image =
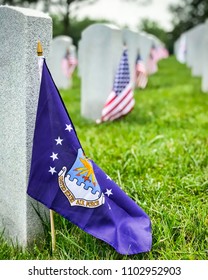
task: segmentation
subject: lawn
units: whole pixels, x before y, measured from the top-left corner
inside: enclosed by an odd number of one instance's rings
[[[87,234],[57,214],[55,216],[57,247],[55,253],[51,254],[50,226],[45,224],[46,238],[41,245],[35,244],[24,251],[16,245],[11,246],[0,236],[0,259],[53,259],[64,260],[68,259],[93,260],[105,259],[164,260],[203,260],[208,259],[208,208],[207,204],[208,196],[208,109],[208,95],[200,91],[201,79],[191,77],[191,71],[185,65],[179,64],[172,55],[169,59],[159,61],[159,71],[149,78],[149,82],[146,90],[135,90],[136,105],[133,111],[123,119],[109,123],[98,125],[91,121],[83,118],[80,114],[80,79],[75,75],[72,88],[68,90],[62,90],[61,95],[76,129],[79,139],[87,156],[91,158],[148,214],[152,223],[153,243],[151,252],[129,256],[119,255],[107,244]]]

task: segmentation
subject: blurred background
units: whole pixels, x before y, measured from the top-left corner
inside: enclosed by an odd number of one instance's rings
[[[163,41],[168,49],[170,54],[173,53],[173,47],[174,43],[181,34],[200,23],[203,23],[208,16],[208,0],[44,0],[0,0],[0,5],[7,5],[20,6],[30,8],[37,9],[49,14],[53,20],[53,36],[55,37],[59,35],[67,35],[72,38],[75,46],[77,46],[81,36],[81,32],[88,26],[94,23],[112,23],[121,28],[125,27],[137,31],[144,31],[153,34]]]

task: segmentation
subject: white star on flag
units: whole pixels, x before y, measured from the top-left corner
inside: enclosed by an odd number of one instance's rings
[[[60,145],[58,144],[62,145],[63,138],[62,140],[59,136],[58,138],[54,140],[57,142],[56,145]]]
[[[69,131],[73,130],[72,125],[70,124],[67,125],[66,123],[66,127],[65,130],[69,130],[67,131],[71,132]]]
[[[106,179],[111,180],[113,179],[109,178],[111,177],[107,175]]]
[[[51,167],[50,165],[50,170],[47,172],[50,172],[53,176],[53,173],[57,173],[57,170],[56,172],[55,167]]]
[[[111,195],[113,195],[112,190],[113,189],[106,189],[106,190],[105,194],[109,196],[108,197]]]
[[[53,161],[56,159],[58,159],[58,153],[55,154],[54,151],[50,157],[54,160]]]

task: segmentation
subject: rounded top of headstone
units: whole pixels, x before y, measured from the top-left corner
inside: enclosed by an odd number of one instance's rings
[[[104,24],[103,25],[105,26],[112,29],[120,30],[120,28],[114,24],[108,23]]]
[[[156,38],[153,34],[147,33],[146,32],[146,36],[147,38],[155,43],[156,43],[156,39],[154,38]]]
[[[126,27],[122,29],[122,32],[127,33],[125,32],[129,33],[138,34],[138,31],[135,30],[137,29],[129,28]]]
[[[103,29],[118,30],[122,30],[119,27],[113,24],[103,23],[94,23],[96,24],[92,24],[88,26],[88,27],[83,30],[82,34],[83,34],[96,30]]]
[[[138,40],[139,36],[138,32],[133,31],[132,29],[125,28],[123,29],[122,30],[122,34],[123,40],[128,40],[128,38],[131,38],[131,40]]]
[[[115,25],[111,24],[101,23],[94,23],[85,28],[82,32],[82,36],[80,37],[84,38],[88,36],[88,35],[92,37],[96,36],[96,32],[101,32],[102,34],[106,33],[119,32],[121,31],[121,29]],[[103,32],[105,33],[102,33]]]
[[[140,31],[138,32],[140,36],[147,38],[148,38],[148,34],[149,35],[147,32],[143,31]]]
[[[32,9],[13,6],[4,5],[0,5],[0,9],[3,9],[9,11],[15,11],[20,13],[26,16],[32,17],[47,18],[51,19],[51,17],[45,13],[42,12],[37,10]]]
[[[68,36],[64,35],[59,35],[61,36],[57,36],[53,38],[53,41],[57,41],[55,42],[60,41],[71,44],[72,42],[72,38]]]
[[[205,23],[200,23],[193,28],[197,31],[202,31],[204,29],[205,25]]]

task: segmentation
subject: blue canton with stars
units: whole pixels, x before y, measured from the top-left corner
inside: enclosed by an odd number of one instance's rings
[[[124,50],[124,52],[121,61],[119,65],[119,68],[116,74],[113,86],[113,91],[118,95],[124,90],[127,84],[129,84],[130,80],[130,73],[129,69],[128,60],[127,50]]]

